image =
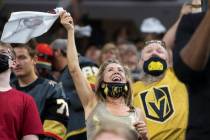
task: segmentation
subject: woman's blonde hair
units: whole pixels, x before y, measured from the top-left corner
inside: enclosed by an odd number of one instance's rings
[[[118,122],[115,121],[111,122],[104,122],[101,127],[101,128],[98,129],[95,133],[92,140],[96,140],[101,134],[106,133],[110,133],[121,137],[127,140],[138,140],[138,135],[136,131],[125,124]]]
[[[125,98],[124,96],[126,105],[129,105],[127,106],[132,107],[132,97],[131,82],[130,73],[128,68],[123,66],[118,60],[114,59],[111,59],[106,61],[100,66],[99,71],[97,76],[96,91],[96,95],[99,100],[104,102],[106,99],[106,97],[105,97],[101,94],[100,87],[102,83],[104,80],[103,81],[104,77],[104,73],[106,68],[109,64],[115,63],[118,64],[122,66],[125,72],[126,79],[129,86],[128,89],[128,94]]]

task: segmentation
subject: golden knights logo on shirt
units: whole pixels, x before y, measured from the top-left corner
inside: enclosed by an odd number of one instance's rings
[[[143,81],[138,81],[132,85],[133,89],[133,97],[134,95],[133,105],[142,109],[146,117],[146,121],[148,130],[148,135],[150,140],[185,140],[185,137],[187,126],[189,110],[187,87],[177,79],[175,74],[172,69],[167,69],[164,78],[156,82],[150,83],[146,83]]]
[[[169,90],[167,86],[163,86],[165,87],[156,87],[150,88],[150,90],[145,91],[140,94],[139,95],[141,99],[142,103],[145,113],[146,117],[149,119],[159,122],[164,122],[169,118],[171,117],[174,112],[174,110],[172,102],[170,95]]]

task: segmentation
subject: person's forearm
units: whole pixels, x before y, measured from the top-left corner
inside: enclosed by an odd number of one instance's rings
[[[177,29],[181,20],[184,14],[185,15],[186,15],[190,13],[191,11],[191,7],[192,9],[191,5],[190,5],[186,3],[182,6],[182,7],[180,11],[180,14],[178,18],[175,23],[171,26],[164,36],[162,40],[166,43],[166,46],[172,49],[174,48],[175,41]]]
[[[75,40],[74,33],[71,29],[69,32],[68,30],[68,39],[67,46],[68,44],[67,49],[68,66],[70,71],[74,71],[77,65],[78,67],[79,65],[78,54],[76,49]]]
[[[210,34],[210,22],[209,24],[210,18],[210,11],[208,11],[201,22],[188,44],[182,49],[180,54],[183,61],[183,62],[193,70],[203,70],[205,67],[207,63],[209,57],[210,43],[210,38],[209,40]]]
[[[68,44],[67,50],[68,68],[73,80],[76,90],[81,102],[84,109],[87,107],[90,101],[90,98],[89,98],[92,93],[92,90],[89,85],[85,77],[80,68],[79,64],[79,60],[77,51],[75,43],[74,33],[73,30],[69,30],[71,31],[68,31],[68,39],[67,46]],[[93,99],[92,97],[91,101]]]
[[[90,99],[89,101],[89,96],[92,95],[92,91],[93,92],[88,83],[85,77],[80,68],[79,63],[78,54],[76,49],[74,33],[74,25],[73,20],[69,13],[65,11],[64,11],[60,14],[61,20],[61,24],[66,28],[68,36],[67,43],[67,55],[68,69],[70,73],[72,78],[78,94],[84,109],[88,106]]]
[[[172,49],[173,49],[176,35],[176,32],[179,24],[182,17],[183,16],[179,16],[179,18],[177,20],[168,31],[167,31],[162,40],[166,43],[166,46]]]

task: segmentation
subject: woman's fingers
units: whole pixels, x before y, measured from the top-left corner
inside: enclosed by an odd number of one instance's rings
[[[73,20],[69,12],[68,12],[64,10],[64,12],[63,10],[60,14],[60,17],[61,21],[60,21],[67,30],[73,29],[74,28],[73,24]]]
[[[134,124],[134,125],[136,129],[137,132],[142,136],[143,135],[147,135],[147,129],[146,125],[144,121],[139,121]]]

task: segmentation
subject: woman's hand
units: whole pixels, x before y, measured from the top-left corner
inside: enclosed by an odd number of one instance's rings
[[[138,122],[134,123],[134,128],[135,126],[136,130],[140,136],[142,140],[148,140],[147,134],[148,132],[147,131],[147,127],[145,122],[143,121],[136,121]]]
[[[70,14],[71,13],[69,13],[64,10],[65,11],[61,12],[60,16],[60,20],[61,24],[65,27],[67,31],[74,31],[74,26],[73,19]]]
[[[186,15],[192,12],[192,6],[189,4],[185,3],[185,5],[184,3],[180,11],[180,16],[183,17],[181,16]]]

